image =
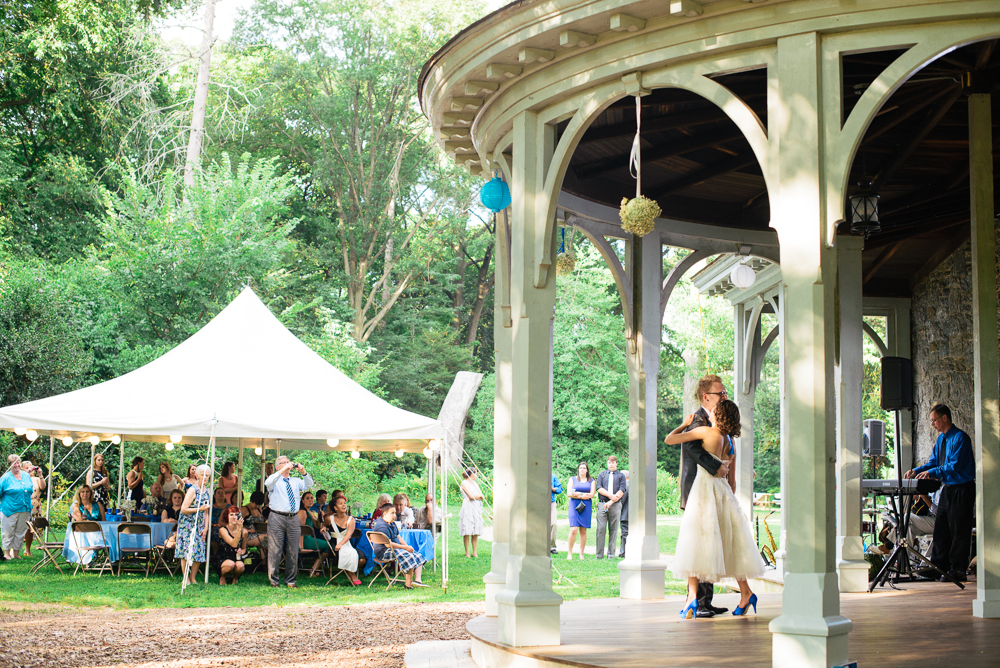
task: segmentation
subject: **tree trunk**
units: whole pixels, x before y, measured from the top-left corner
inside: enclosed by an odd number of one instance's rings
[[[494,274],[491,268],[491,260],[493,248],[493,242],[487,246],[482,262],[479,266],[477,281],[476,299],[474,300],[465,337],[465,343],[470,344],[475,341],[485,302],[488,295],[494,284]]]
[[[186,188],[194,185],[194,172],[199,160],[203,141],[211,61],[211,52],[213,44],[213,30],[215,7],[215,0],[205,0],[204,31],[197,82],[195,92],[191,126],[185,164],[184,181]]]

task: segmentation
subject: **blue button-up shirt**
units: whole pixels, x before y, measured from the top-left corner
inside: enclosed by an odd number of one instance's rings
[[[557,494],[563,493],[563,487],[555,474],[552,474],[552,480],[551,487],[555,490],[551,494],[551,501],[555,502]]]
[[[972,443],[968,434],[953,425],[948,431],[939,435],[930,458],[927,463],[915,469],[915,473],[927,471],[930,477],[941,480],[944,485],[956,485],[965,483],[975,480],[975,461]]]

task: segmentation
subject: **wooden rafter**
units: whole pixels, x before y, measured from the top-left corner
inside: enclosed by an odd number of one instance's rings
[[[692,151],[712,147],[738,139],[744,136],[739,131],[721,136],[714,134],[710,136],[703,134],[683,138],[676,141],[670,141],[648,148],[644,148],[642,152],[643,163],[649,164]],[[627,166],[627,155],[620,155],[615,157],[587,163],[574,170],[577,177],[581,179],[593,178]]]
[[[671,181],[653,190],[649,196],[654,199],[665,197],[681,189],[700,184],[722,175],[753,165],[757,164],[755,156],[751,153],[738,155],[704,167],[686,176]]]

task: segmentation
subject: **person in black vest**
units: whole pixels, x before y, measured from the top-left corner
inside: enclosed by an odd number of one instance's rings
[[[680,490],[681,494],[680,507],[685,509],[690,491],[697,473],[697,467],[700,466],[713,476],[724,478],[729,476],[729,461],[720,462],[705,450],[701,441],[684,442],[682,446]],[[712,425],[711,417],[718,403],[727,397],[727,393],[720,377],[716,375],[706,375],[697,382],[696,397],[701,405],[692,422],[685,431],[689,431],[695,428]],[[727,608],[713,606],[714,588],[713,583],[703,582],[698,584],[698,617],[709,617],[727,612]]]
[[[625,549],[628,533],[628,494],[629,474],[629,470],[624,470],[623,473],[625,477],[625,495],[622,500],[622,506],[620,523],[621,529],[621,545],[619,554],[619,558],[625,558]]]
[[[597,515],[596,559],[604,559],[605,541],[606,534],[610,531],[608,537],[608,557],[615,557],[615,548],[617,544],[617,536],[624,497],[628,493],[623,472],[617,470],[618,459],[614,454],[607,459],[607,469],[598,474],[596,481],[598,498]]]

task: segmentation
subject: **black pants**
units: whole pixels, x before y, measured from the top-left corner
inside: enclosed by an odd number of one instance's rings
[[[697,597],[700,609],[708,609],[713,607],[714,585],[708,582],[698,582]]]
[[[620,558],[625,556],[625,550],[626,542],[628,534],[628,519],[620,521],[621,535],[621,545],[619,554]]]
[[[965,573],[969,564],[976,495],[975,480],[957,485],[946,485],[941,489],[933,534],[933,545],[930,561],[943,571]]]

